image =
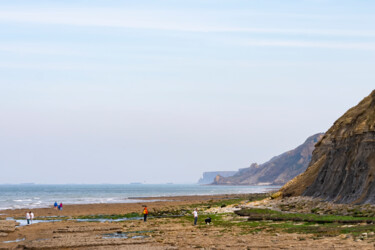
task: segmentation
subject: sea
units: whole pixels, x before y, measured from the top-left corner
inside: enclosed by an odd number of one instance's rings
[[[20,185],[0,185],[0,210],[27,208],[27,209],[49,207],[53,205],[55,201],[59,203],[68,204],[84,204],[107,203],[122,203],[141,202],[143,197],[155,197],[154,201],[163,200],[163,197],[174,196],[199,195],[232,194],[259,193],[263,193],[277,190],[281,186],[225,186],[209,185],[187,184],[110,184],[90,185],[86,184],[82,185],[78,184],[66,185],[18,184]]]

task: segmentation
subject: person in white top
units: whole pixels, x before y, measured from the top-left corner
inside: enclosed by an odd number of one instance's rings
[[[194,221],[194,226],[197,224],[198,216],[197,208],[193,211]]]
[[[32,224],[34,217],[33,211],[32,213],[30,210],[30,220],[31,224]]]
[[[27,212],[26,215],[27,224],[30,224],[30,221],[31,217],[30,212]]]

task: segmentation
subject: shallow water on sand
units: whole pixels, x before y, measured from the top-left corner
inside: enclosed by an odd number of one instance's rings
[[[19,226],[27,226],[28,224],[27,225],[27,220],[25,219],[15,219],[10,217],[5,219],[9,220],[13,220],[19,223],[18,227]],[[53,220],[33,220],[30,225],[33,224],[41,223],[52,222],[61,221],[60,219],[57,219]]]
[[[148,236],[141,234],[147,233],[152,231],[135,231],[133,232],[120,232],[104,234],[102,236],[103,239],[110,239],[119,238],[126,239],[130,238],[134,239],[141,238],[147,238]],[[137,235],[134,235],[135,234]]]
[[[86,222],[117,222],[133,220],[143,220],[143,217],[126,217],[114,219],[108,218],[96,218],[80,219],[76,219],[74,218],[70,219],[64,218],[64,219],[57,217],[55,218],[57,219],[50,219],[55,217],[51,217],[47,219],[43,220],[39,220],[37,219],[32,221],[32,223],[28,224],[26,219],[15,219],[11,217],[8,217],[7,220],[13,220],[19,223],[17,227],[30,225],[40,223],[57,222],[65,220],[69,221]],[[175,217],[184,216],[182,215],[171,215],[169,216],[150,216],[147,218],[162,218]]]
[[[3,243],[9,243],[20,242],[25,240],[25,238],[21,238],[23,239],[19,239],[8,241],[3,241]]]

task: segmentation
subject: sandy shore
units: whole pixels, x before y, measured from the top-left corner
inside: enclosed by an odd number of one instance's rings
[[[257,231],[248,223],[245,228],[241,223],[247,218],[241,218],[230,212],[239,206],[246,205],[242,201],[237,205],[220,206],[220,202],[224,202],[230,199],[249,197],[253,195],[217,195],[213,196],[184,196],[163,198],[164,201],[117,204],[102,204],[66,205],[63,211],[57,211],[52,208],[42,208],[33,210],[36,216],[68,216],[103,215],[122,214],[142,211],[142,205],[147,204],[151,211],[156,210],[175,210],[198,207],[200,215],[198,225],[194,226],[192,222],[192,216],[159,218],[151,218],[146,222],[138,219],[113,222],[81,222],[73,220],[39,223],[10,229],[0,237],[0,249],[190,249],[194,248],[203,249],[338,249],[374,249],[374,243],[370,241],[356,241],[351,238],[339,236],[331,237],[316,237],[311,234],[283,233],[268,232],[267,230]],[[224,223],[217,225],[215,221],[210,225],[205,225],[204,220],[214,210],[227,212],[223,215],[223,221],[236,221],[239,226],[228,226]],[[2,210],[3,217],[24,217],[25,209],[18,210]],[[208,201],[219,205],[215,207],[207,206]],[[5,220],[0,220],[0,232],[1,230],[1,223],[5,224]]]

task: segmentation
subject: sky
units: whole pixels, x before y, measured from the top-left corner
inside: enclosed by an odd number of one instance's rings
[[[262,163],[303,143],[307,137],[319,132],[325,132],[344,112],[370,93],[375,87],[375,1],[317,0],[244,0],[158,0],[116,1],[112,0],[32,1],[0,0],[0,183],[21,183],[30,182],[46,184],[77,183],[128,183],[132,182],[153,183],[195,183],[204,171],[231,170],[247,167],[253,162]]]

